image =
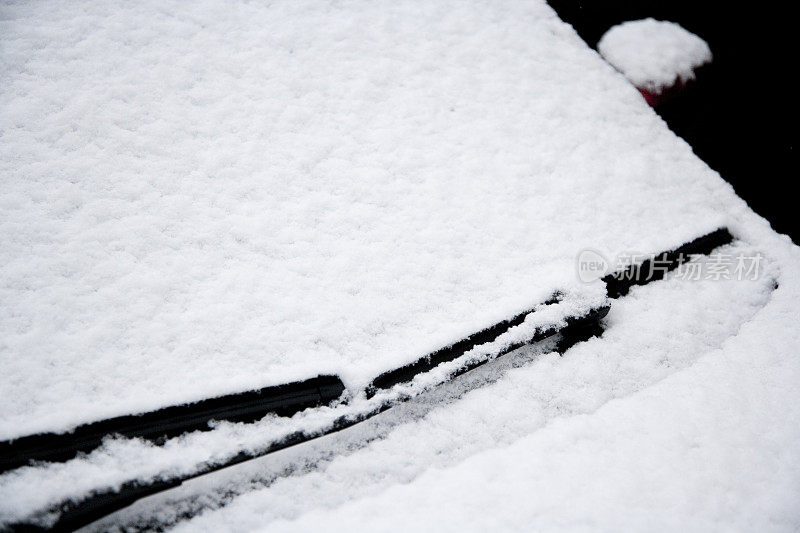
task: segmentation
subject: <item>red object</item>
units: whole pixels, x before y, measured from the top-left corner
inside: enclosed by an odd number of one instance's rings
[[[659,91],[652,91],[646,88],[638,87],[637,88],[649,105],[655,108],[664,102],[672,99],[681,94],[685,90],[688,85],[692,84],[695,80],[684,81],[679,79],[673,85],[663,88]]]
[[[657,107],[660,98],[660,94],[653,93],[645,89],[639,88],[640,92],[644,98],[651,107]]]

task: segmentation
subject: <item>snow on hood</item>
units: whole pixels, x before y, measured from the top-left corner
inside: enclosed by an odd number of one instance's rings
[[[694,70],[712,60],[712,54],[708,45],[704,40],[673,22],[648,19],[630,21],[614,26],[605,33],[598,44],[598,50],[605,59],[622,73],[637,87],[658,92],[673,85],[677,82],[685,82],[695,78]]]
[[[5,5],[2,38],[0,240],[1,438],[68,429],[80,423],[333,372],[355,389],[378,375],[542,302],[556,289],[580,290],[574,262],[582,250],[655,252],[668,249],[724,225],[726,212],[718,197],[729,187],[669,131],[632,88],[542,2],[274,2],[269,4],[204,0],[191,5],[150,1],[121,5],[79,1],[62,6],[39,2]]]

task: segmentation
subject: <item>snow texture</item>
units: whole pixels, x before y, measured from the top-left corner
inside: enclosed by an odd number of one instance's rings
[[[243,530],[303,531],[313,524],[325,524],[328,530],[435,531],[537,530],[648,531],[797,531],[800,520],[796,497],[800,488],[798,377],[800,373],[797,357],[797,269],[791,269],[791,282],[778,288],[764,308],[717,348],[686,345],[694,353],[695,363],[647,389],[621,366],[611,373],[631,394],[609,401],[592,413],[580,408],[506,445],[502,442],[460,461],[435,461],[418,476],[418,456],[404,455],[406,463],[394,458],[390,481],[379,480],[380,462],[369,462],[377,490],[352,490],[343,496],[330,488],[353,487],[369,476],[356,468],[366,457],[345,466],[345,458],[323,470],[242,496],[220,511],[204,514],[177,531]],[[579,408],[596,402],[594,385],[608,375],[598,369],[596,354],[626,343],[593,340],[571,354],[581,360],[558,380],[563,387],[576,380],[574,392]],[[409,429],[408,440],[382,441],[386,461],[391,457],[390,451],[446,441],[449,428],[461,425],[456,411],[444,416],[445,422],[429,421],[441,433],[426,437]],[[648,359],[667,345],[657,333],[634,357]],[[469,412],[474,416],[482,412],[486,421],[488,405],[496,405],[511,389],[503,388]],[[465,430],[454,434],[462,448],[472,436]],[[515,403],[512,416],[525,419],[528,412]],[[782,258],[798,264],[797,248]],[[557,408],[559,395],[542,403],[549,408]],[[293,490],[301,486],[316,491],[309,496]],[[378,455],[380,446],[373,445],[363,455]],[[521,386],[542,385],[534,376]],[[663,353],[666,358],[683,352],[674,348]],[[608,384],[601,389],[604,395],[616,390]],[[705,315],[696,324],[714,323]]]
[[[339,374],[354,391],[372,378],[540,303],[556,289],[579,291],[574,261],[580,249],[651,252],[668,249],[725,224],[724,185],[644,104],[638,94],[541,1],[335,2],[156,1],[99,3],[82,0],[61,5],[42,1],[3,3],[0,18],[0,181],[0,391],[0,439],[45,431],[65,431],[81,423],[329,373]]]
[[[562,356],[534,347],[519,350],[511,366],[465,376],[417,402],[397,408],[346,432],[242,467],[235,472],[183,488],[180,494],[144,502],[93,527],[94,531],[121,524],[174,523],[182,512],[201,513],[176,531],[304,531],[322,524],[332,531],[373,530],[381,531],[594,530],[796,530],[800,517],[795,504],[800,477],[797,380],[800,368],[796,361],[797,332],[780,332],[796,315],[797,283],[773,291],[774,276],[798,278],[770,263],[762,277],[753,281],[724,280],[686,281],[676,272],[664,281],[633,289],[629,296],[614,302],[603,337],[577,346]],[[798,260],[798,251],[784,247],[785,259]],[[728,252],[756,249],[738,244]]]
[[[344,404],[305,410],[290,418],[270,415],[256,423],[214,422],[212,431],[188,433],[158,446],[142,439],[108,438],[98,450],[63,463],[44,463],[19,468],[0,477],[0,516],[11,522],[34,517],[38,524],[50,524],[58,516],[45,512],[64,501],[79,498],[93,491],[116,490],[125,482],[146,482],[152,479],[172,479],[197,473],[207,465],[224,463],[241,452],[256,454],[297,431],[312,437],[327,432],[341,416],[360,421],[367,414],[379,412],[385,405],[395,405],[404,399],[419,396],[449,379],[451,374],[470,363],[492,360],[496,354],[510,345],[531,339],[536,332],[566,326],[562,316],[577,316],[582,309],[599,307],[608,303],[604,291],[590,290],[578,296],[565,294],[559,303],[540,306],[519,325],[510,329],[494,341],[477,346],[456,360],[440,365],[410,382],[379,393],[368,400],[363,393]],[[601,284],[594,289],[603,289]]]
[[[725,225],[738,239],[725,253],[764,254],[763,272],[755,280],[684,280],[679,271],[613,302],[604,334],[558,356],[547,342],[515,351],[438,388],[447,367],[390,394],[410,394],[411,400],[352,428],[193,481],[176,491],[144,500],[89,529],[162,524],[189,531],[378,530],[728,530],[795,531],[800,527],[800,358],[800,250],[755,214],[657,118],[627,81],[587,47],[543,2],[297,2],[97,3],[78,0],[68,5],[34,2],[3,4],[1,18],[0,305],[0,435],[5,438],[45,429],[65,429],[83,421],[328,372],[341,372],[353,392],[377,374],[535,305],[562,288],[566,300],[509,332],[501,345],[598,303],[600,285],[579,283],[574,260],[585,247],[613,257],[622,252],[657,253]],[[298,430],[313,432],[372,404],[358,395],[348,405],[307,410],[290,419],[269,416],[254,424],[226,424],[154,445],[137,440],[110,439],[100,450],[65,463],[26,466],[0,476],[0,525],[46,512],[56,502],[134,479],[167,478]],[[488,356],[482,346],[464,358]]]
[[[636,87],[657,93],[678,83],[683,83],[695,78],[695,69],[712,61],[712,52],[704,40],[675,23],[648,18],[642,20],[630,21],[614,26],[605,33],[598,44],[598,50],[605,59],[628,78]]]

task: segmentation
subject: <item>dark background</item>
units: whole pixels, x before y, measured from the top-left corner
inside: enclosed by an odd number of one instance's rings
[[[789,234],[795,243],[800,243],[800,226],[797,214],[795,128],[797,81],[793,80],[797,67],[794,18],[783,5],[759,3],[728,3],[645,0],[548,0],[564,21],[572,25],[583,39],[593,48],[608,28],[621,22],[651,17],[675,22],[707,41],[714,56],[713,62],[698,71],[696,80],[679,95],[658,106],[656,110],[674,131],[692,146],[696,154],[728,181],[753,210],[766,218],[778,232]]]

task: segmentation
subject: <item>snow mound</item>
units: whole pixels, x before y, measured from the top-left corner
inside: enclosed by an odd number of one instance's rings
[[[707,43],[696,35],[686,30],[677,23],[646,18],[642,20],[626,22],[615,26],[607,31],[598,43],[598,50],[605,59],[627,77],[636,87],[658,92],[679,82],[685,82],[695,78],[694,70],[712,60],[712,53]]]

